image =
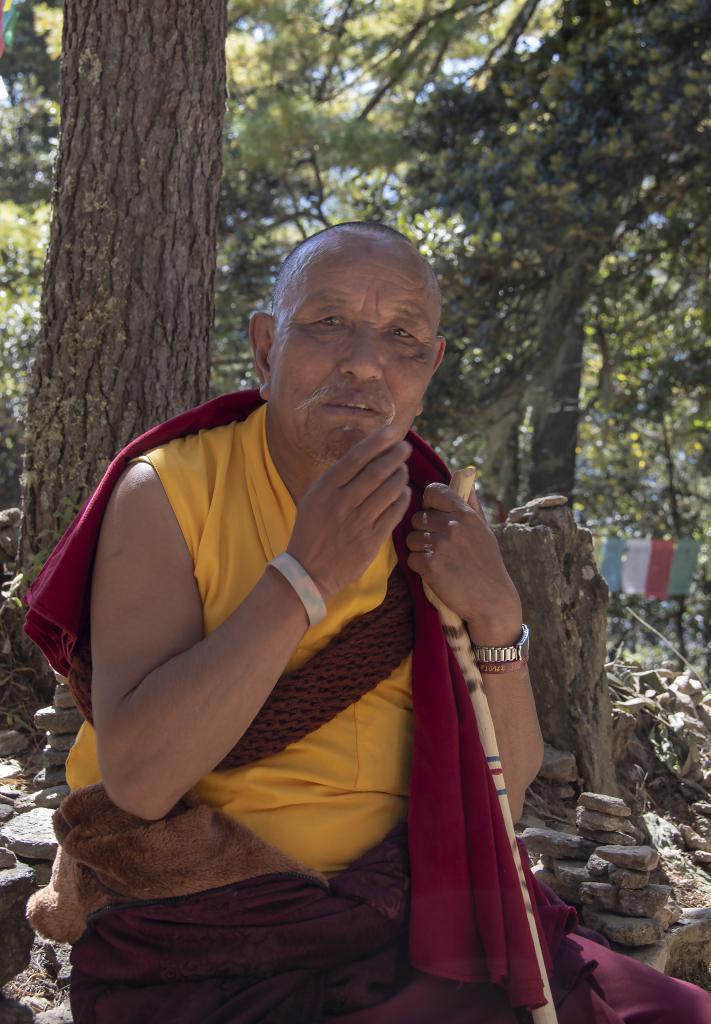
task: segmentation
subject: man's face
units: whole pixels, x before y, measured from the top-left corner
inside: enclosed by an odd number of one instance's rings
[[[330,465],[366,435],[393,421],[404,435],[420,410],[425,390],[444,352],[444,339],[438,336],[439,298],[420,261],[405,244],[375,235],[343,231],[313,244],[303,266],[288,283],[273,317],[263,313],[255,314],[249,329],[262,382],[262,395],[269,400],[270,441],[296,449],[315,462]]]

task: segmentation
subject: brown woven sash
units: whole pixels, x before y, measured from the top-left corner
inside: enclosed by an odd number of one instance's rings
[[[235,746],[218,765],[218,769],[235,768],[278,752],[326,723],[388,677],[412,650],[414,635],[411,601],[403,572],[396,566],[389,579],[385,598],[378,607],[348,623],[327,645],[300,668],[281,677],[250,726]],[[76,644],[68,677],[68,682],[76,703],[86,719],[92,723],[91,692],[91,655],[88,630]]]

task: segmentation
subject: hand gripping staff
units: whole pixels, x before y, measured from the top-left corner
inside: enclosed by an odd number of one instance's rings
[[[550,988],[528,888],[523,871],[520,851],[516,839],[494,727],[480,672],[471,645],[466,628],[460,617],[440,601],[425,583],[424,588],[428,600],[438,611],[445,635],[460,667],[470,695],[477,722],[479,734],[489,768],[493,775],[500,806],[516,867],[523,901],[547,1004],[531,1011],[534,1024],[557,1024],[557,1016]],[[461,499],[468,501],[477,471],[473,466],[454,473],[450,486]]]

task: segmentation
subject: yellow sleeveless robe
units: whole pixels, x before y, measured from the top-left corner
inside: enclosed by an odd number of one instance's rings
[[[276,754],[235,769],[209,772],[196,786],[201,799],[239,821],[287,853],[329,876],[338,872],[380,840],[397,823],[406,818],[412,735],[411,655],[388,678],[326,724]],[[177,439],[139,458],[150,463],[158,473],[194,562],[194,573],[202,601],[205,636],[220,626],[259,581],[267,561],[286,549],[296,518],[295,506],[272,461],[266,439],[266,406],[262,406],[245,420]],[[289,661],[287,671],[298,668],[354,618],[381,604],[397,556],[389,539],[363,576],[329,602],[327,618],[307,631]],[[72,789],[100,781],[95,731],[85,722],[67,759],[67,781]],[[248,678],[234,680],[234,685],[249,686]]]

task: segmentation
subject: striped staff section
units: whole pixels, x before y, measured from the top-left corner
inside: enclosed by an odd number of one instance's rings
[[[438,611],[444,634],[461,670],[473,706],[482,746],[498,797],[498,801],[510,846],[511,855],[516,869],[519,886],[539,970],[546,1004],[531,1011],[532,1024],[558,1024],[556,1011],[551,991],[534,913],[509,805],[504,775],[493,723],[480,671],[473,652],[468,632],[461,618],[439,600],[425,583],[424,590],[429,601]],[[475,474],[474,467],[454,473],[450,486],[464,501],[468,501]]]
[[[605,579],[611,592],[622,592],[628,594],[640,594],[661,600],[687,594],[691,585],[702,548],[701,541],[691,538],[668,540],[648,537],[628,539],[617,537],[601,537],[595,539],[595,554],[601,574]],[[705,570],[707,579],[711,577],[711,546],[707,545]]]

